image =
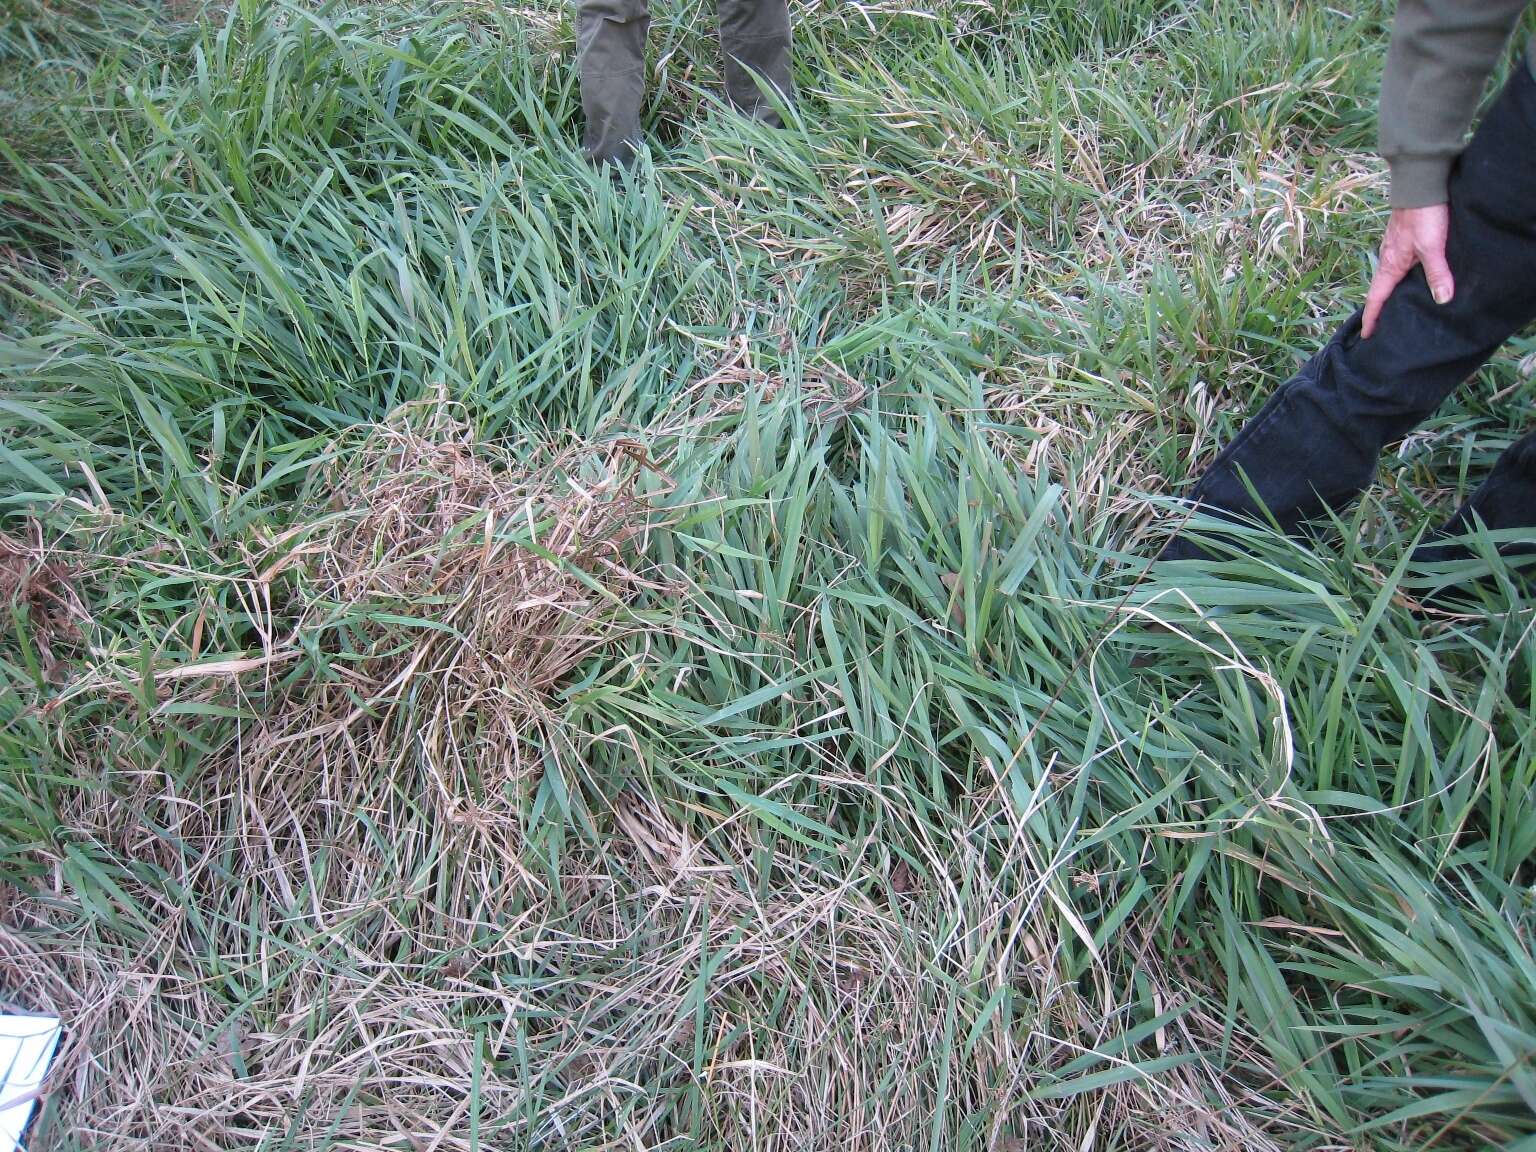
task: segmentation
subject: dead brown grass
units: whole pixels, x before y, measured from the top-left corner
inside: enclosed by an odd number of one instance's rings
[[[649,536],[660,520],[653,498],[666,486],[638,444],[627,440],[555,451],[536,446],[480,444],[442,400],[412,409],[338,448],[321,481],[330,511],[321,528],[295,547],[282,544],[269,572],[299,564],[303,594],[292,643],[312,642],[330,651],[326,675],[285,688],[268,706],[261,730],[249,734],[241,758],[273,778],[326,763],[365,773],[419,767],[436,785],[444,819],[492,830],[526,803],[526,789],[548,770],[575,770],[555,696],[561,683],[581,662],[638,627],[627,608],[641,589],[658,585],[643,569]]]
[[[28,527],[26,540],[0,532],[0,607],[17,614],[30,644],[39,654],[44,675],[53,675],[60,663],[60,652],[77,644],[81,637],[81,624],[89,618],[75,586],[80,574],[74,563],[45,544],[41,525],[33,521]]]

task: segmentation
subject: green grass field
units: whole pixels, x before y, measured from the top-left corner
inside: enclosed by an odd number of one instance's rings
[[[1253,532],[1250,554],[1188,572],[1144,572],[1182,485],[1362,295],[1383,214],[1374,107],[1390,12],[1382,3],[975,0],[796,6],[799,109],[780,132],[723,113],[709,6],[657,4],[649,156],[619,188],[581,161],[569,8],[461,0],[161,7],[122,0],[0,0],[0,1006],[61,1013],[69,1032],[29,1147],[35,1150],[897,1149],[1536,1149],[1535,616],[1500,572],[1481,612],[1415,616],[1415,597],[1442,577],[1407,563],[1417,533],[1468,491],[1530,418],[1530,341],[1516,341],[1427,427],[1387,455],[1374,493],[1313,546]]]

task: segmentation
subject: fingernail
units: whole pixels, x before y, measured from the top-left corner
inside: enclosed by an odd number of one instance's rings
[[[1438,286],[1433,289],[1433,297],[1436,303],[1442,305],[1448,302],[1451,297],[1450,291],[1443,286]]]

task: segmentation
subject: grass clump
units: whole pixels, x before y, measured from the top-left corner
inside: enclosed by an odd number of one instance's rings
[[[630,440],[519,459],[510,448],[482,447],[439,401],[337,444],[319,483],[333,511],[313,517],[318,529],[281,544],[273,569],[292,560],[305,567],[307,607],[296,618],[293,635],[306,647],[328,645],[334,677],[319,691],[305,682],[298,697],[276,705],[268,726],[274,771],[309,768],[324,751],[370,773],[403,755],[429,764],[470,818],[479,820],[464,786],[509,805],[502,819],[523,809],[525,784],[546,755],[559,755],[562,726],[551,698],[572,670],[640,625],[624,611],[641,587],[644,544],[658,515],[644,485],[652,477],[642,447]],[[406,731],[391,722],[403,713],[411,720]]]
[[[551,6],[241,3],[199,14],[102,8],[78,26],[23,5],[4,23],[4,58],[34,77],[67,57],[54,102],[7,130],[0,193],[9,328],[0,343],[0,601],[0,1001],[63,1014],[69,1031],[33,1147],[498,1148],[1477,1148],[1536,1140],[1531,892],[1536,766],[1530,609],[1496,573],[1484,612],[1414,616],[1418,522],[1475,483],[1522,418],[1525,340],[1384,464],[1382,489],[1314,547],[1253,533],[1249,553],[1186,572],[1143,575],[1159,504],[1359,295],[1382,180],[1368,152],[1386,11],[1148,3],[797,9],[801,107],[782,132],[713,114],[715,53],[696,5],[659,10],[651,153],[618,187],[580,160],[568,19]]]

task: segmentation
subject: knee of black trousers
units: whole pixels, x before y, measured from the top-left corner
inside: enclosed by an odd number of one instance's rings
[[[1308,387],[1333,417],[1340,434],[1377,453],[1427,419],[1482,361],[1484,340],[1480,337],[1481,319],[1448,311],[1456,306],[1434,304],[1422,269],[1416,266],[1398,286],[1384,308],[1375,334],[1368,340],[1361,338],[1361,312],[1354,313],[1310,364],[1314,382]]]
[[[1382,424],[1416,423],[1430,414],[1439,399],[1438,393],[1431,402],[1415,394],[1412,384],[1421,350],[1387,326],[1369,341],[1362,340],[1362,312],[1357,311],[1307,365],[1306,391],[1318,393],[1320,405],[1330,410],[1343,431],[1378,440],[1377,451],[1386,442],[1379,429]],[[1398,289],[1405,297],[1418,294],[1428,297],[1428,288],[1421,269],[1415,268]],[[1396,303],[1406,308],[1406,299]]]

